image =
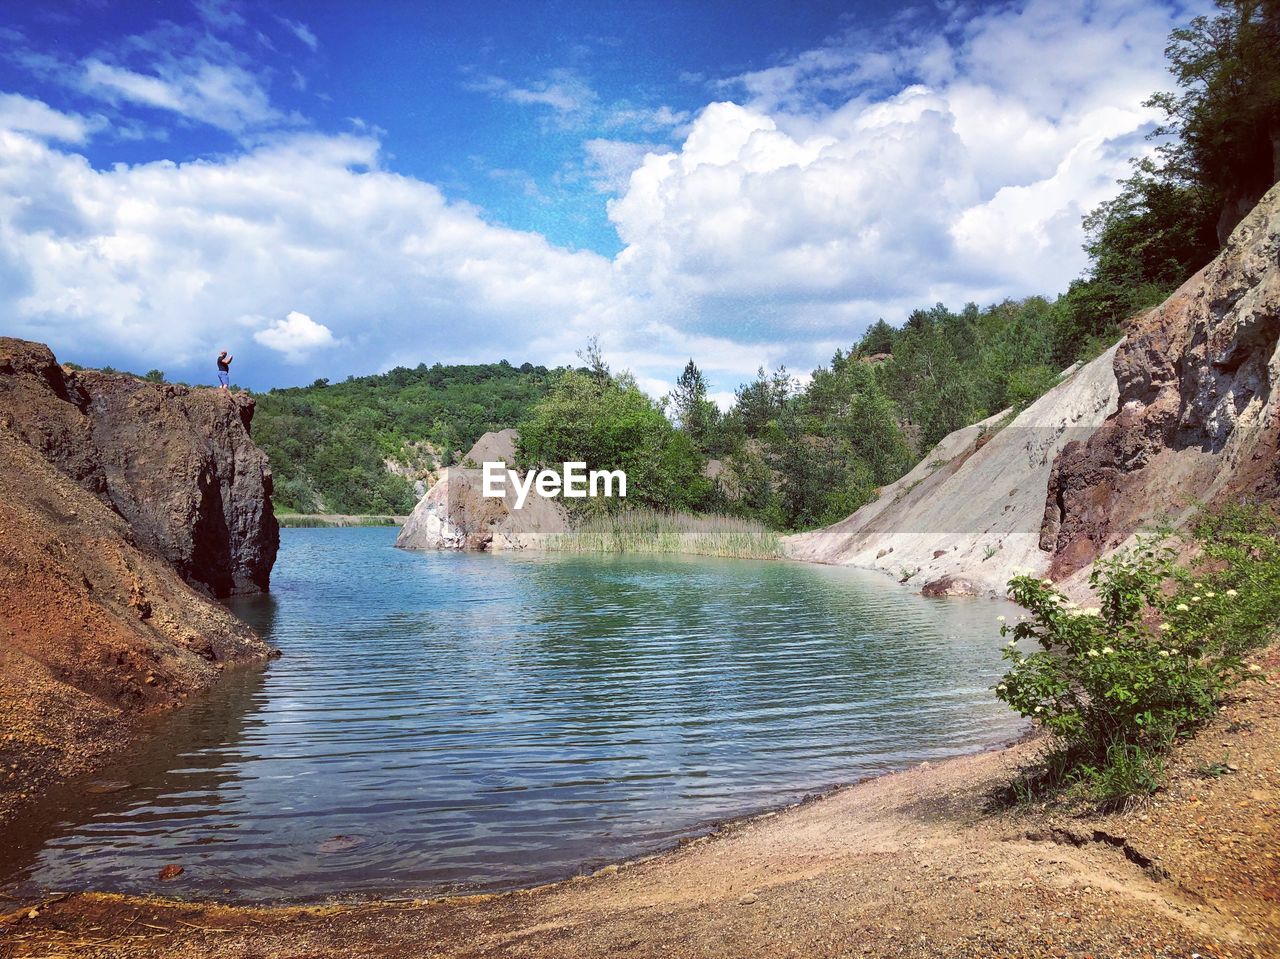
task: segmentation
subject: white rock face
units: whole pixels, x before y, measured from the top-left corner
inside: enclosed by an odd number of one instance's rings
[[[1116,407],[1118,392],[1113,366],[1115,347],[1083,367],[1068,373],[1058,385],[1001,428],[1010,410],[948,435],[906,476],[881,490],[879,498],[838,523],[822,529],[785,538],[782,545],[789,558],[878,569],[900,576],[910,574],[910,585],[937,594],[1003,594],[1006,582],[1016,569],[1040,574],[1048,568],[1050,557],[1039,545],[1048,479],[1056,455],[1070,441],[1087,439]]]
[[[516,495],[509,483],[504,498],[482,496],[482,468],[450,467],[422,498],[400,532],[395,545],[407,549],[497,550],[535,548],[541,545],[547,536],[568,531],[568,516],[558,499],[548,499],[531,492],[521,509],[515,509]],[[462,461],[480,464],[486,461],[513,463],[517,431],[506,430],[483,435]]]

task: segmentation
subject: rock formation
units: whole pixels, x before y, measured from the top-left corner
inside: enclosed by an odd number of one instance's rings
[[[217,597],[266,590],[278,546],[278,528],[271,504],[271,473],[265,456],[253,443],[248,432],[254,409],[253,399],[236,394],[143,381],[127,375],[63,370],[45,345],[0,337],[0,424],[22,439],[67,476],[107,504],[127,521],[140,545],[168,559],[186,580]]]
[[[522,549],[540,545],[546,536],[568,531],[567,515],[559,502],[531,493],[520,510],[515,508],[516,497],[509,484],[504,498],[487,498],[482,495],[482,469],[467,467],[450,467],[420,501],[397,537],[396,546],[407,549],[447,549],[480,550]],[[517,432],[510,429],[483,435],[461,461],[481,466],[486,461],[514,464]]]
[[[171,707],[211,684],[229,664],[261,660],[270,653],[265,643],[206,593],[265,588],[277,536],[269,499],[270,473],[244,429],[253,407],[223,394],[138,382],[126,377],[64,372],[44,346],[4,338],[0,343],[0,732],[0,823],[52,781],[89,769],[127,741],[135,717]],[[201,589],[185,583],[170,559]]]
[[[1015,568],[1042,572],[1050,561],[1039,545],[1045,489],[1055,456],[1070,441],[1088,437],[1115,407],[1116,385],[1111,370],[1112,350],[1085,366],[1066,373],[1060,383],[1016,417],[1010,410],[946,436],[908,475],[880,490],[878,498],[833,526],[783,539],[785,555],[802,560],[882,569],[903,578],[930,595],[1001,594]]]
[[[1136,320],[1115,355],[1115,374],[1119,384],[1119,408],[1087,442],[1072,443],[1060,455],[1050,478],[1041,544],[1053,553],[1052,576],[1067,577],[1123,542],[1156,515],[1183,515],[1194,501],[1216,503],[1235,498],[1274,500],[1280,497],[1280,391],[1280,189],[1277,185],[1236,228],[1220,255],[1160,306]]]

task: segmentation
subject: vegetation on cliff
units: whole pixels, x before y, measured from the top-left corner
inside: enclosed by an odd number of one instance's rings
[[[285,509],[302,513],[401,514],[409,512],[418,500],[411,482],[387,469],[387,461],[403,460],[413,454],[415,445],[427,444],[436,451],[439,467],[453,464],[458,450],[468,449],[483,433],[515,424],[548,389],[552,373],[547,368],[526,363],[516,368],[504,360],[493,364],[396,368],[384,374],[350,378],[338,384],[320,380],[307,387],[276,389],[258,395],[253,437],[270,457],[275,479],[275,502]]]

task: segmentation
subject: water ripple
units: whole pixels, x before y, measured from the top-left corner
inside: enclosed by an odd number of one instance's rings
[[[987,746],[1015,734],[1019,726],[988,691],[1001,669],[993,619],[1005,605],[973,600],[939,601],[908,595],[879,575],[821,567],[708,559],[412,554],[392,550],[393,530],[284,530],[273,595],[237,601],[234,607],[286,653],[265,671],[234,676],[214,694],[160,723],[152,745],[109,775],[133,784],[124,792],[90,796],[76,783],[51,796],[42,818],[0,863],[0,880],[19,887],[155,892],[160,866],[181,862],[186,872],[164,891],[248,898],[313,898],[339,893],[412,893],[540,881],[661,846],[708,824],[869,774]]]

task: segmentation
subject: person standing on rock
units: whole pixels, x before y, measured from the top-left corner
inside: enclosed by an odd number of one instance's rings
[[[234,357],[225,350],[221,350],[217,358],[218,377],[221,390],[229,390],[229,368]]]

